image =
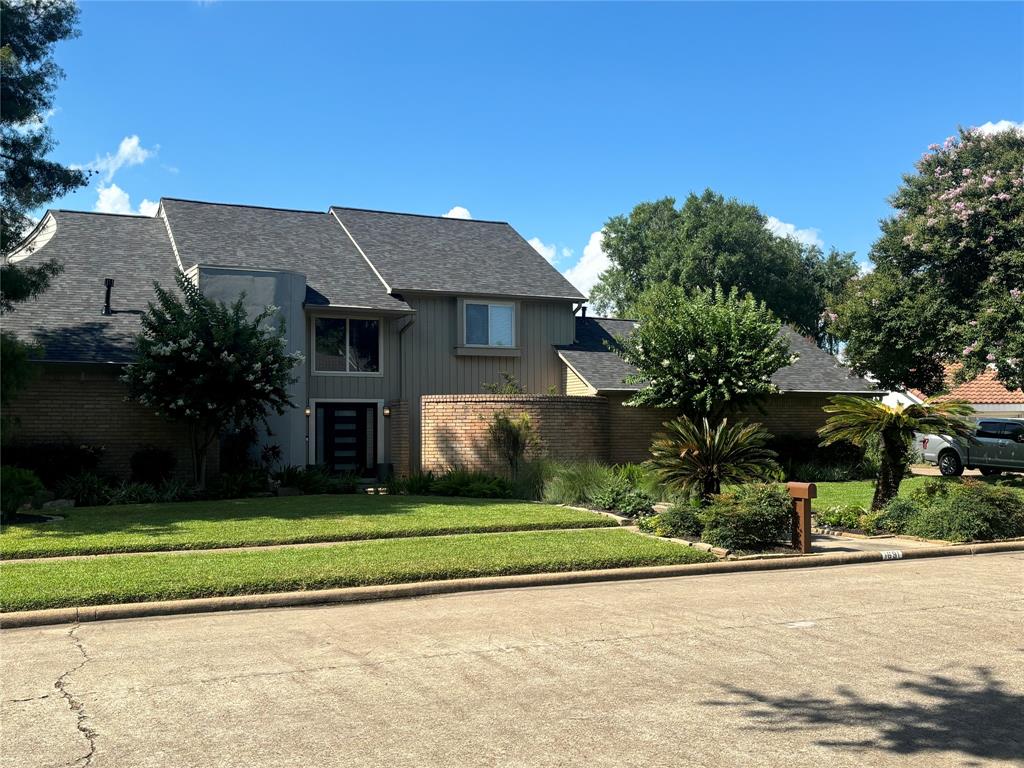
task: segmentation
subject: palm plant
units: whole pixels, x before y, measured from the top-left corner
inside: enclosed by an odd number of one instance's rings
[[[775,461],[776,453],[765,446],[772,436],[758,423],[729,424],[727,418],[712,426],[706,417],[697,422],[683,415],[665,424],[665,432],[656,439],[651,448],[652,457],[646,464],[670,490],[698,497],[703,505],[708,503],[714,495],[720,493],[724,482],[741,482],[772,479],[778,476],[779,468]]]
[[[880,446],[880,463],[871,509],[878,510],[898,494],[900,485],[909,465],[915,432],[937,433],[973,441],[973,430],[964,418],[973,412],[969,404],[959,401],[937,402],[931,399],[919,404],[889,406],[878,400],[848,395],[839,395],[832,398],[823,411],[832,415],[819,431],[822,447],[844,440],[863,447],[878,439]]]

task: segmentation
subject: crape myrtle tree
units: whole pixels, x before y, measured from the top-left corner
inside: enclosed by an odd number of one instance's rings
[[[1024,130],[1012,129],[995,133],[964,129],[941,144],[932,144],[890,200],[896,214],[881,223],[882,234],[871,250],[874,271],[853,281],[840,300],[828,313],[831,332],[846,342],[845,352],[855,372],[875,374],[884,387],[916,387],[931,395],[944,389],[944,364],[962,363],[959,378],[971,378],[988,365],[994,365],[1001,381],[1012,389],[1024,386]]]
[[[177,278],[178,293],[155,284],[156,302],[151,302],[142,318],[142,331],[136,339],[137,360],[127,367],[122,380],[127,384],[130,398],[167,419],[185,424],[189,432],[195,483],[205,488],[208,449],[227,427],[265,423],[269,411],[281,414],[292,405],[286,389],[294,380],[293,368],[302,361],[302,354],[286,352],[283,321],[275,328],[268,322],[277,310],[270,306],[254,317],[248,317],[243,296],[231,304],[208,299],[190,279],[179,271]]]
[[[727,198],[709,189],[700,195],[690,194],[679,209],[673,197],[637,204],[629,214],[611,217],[605,224],[603,247],[611,263],[590,296],[597,310],[628,318],[636,314],[636,303],[647,288],[663,282],[688,287],[737,289],[764,302],[775,315],[815,340],[825,348],[835,352],[837,341],[830,335],[822,312],[858,271],[852,254],[833,250],[826,256],[818,247],[777,236],[767,229],[768,220],[755,206]]]
[[[787,341],[780,334],[781,324],[766,306],[749,294],[741,295],[735,287],[728,291],[719,287],[689,291],[677,285],[665,283],[646,289],[633,304],[638,325],[628,337],[620,340],[620,355],[638,370],[629,382],[645,384],[626,404],[672,409],[694,417],[710,417],[712,421],[724,413],[779,391],[770,379],[774,373],[795,360]]]
[[[36,297],[47,289],[52,278],[61,272],[62,266],[53,259],[30,266],[9,263],[8,258],[32,224],[29,212],[87,183],[89,174],[46,159],[56,144],[46,118],[52,109],[54,91],[63,73],[53,60],[52,51],[56,43],[77,36],[78,9],[73,2],[58,0],[27,2],[0,1],[0,170],[0,314],[13,311],[17,304]],[[5,406],[29,380],[29,362],[36,349],[3,331],[0,337],[0,399]]]

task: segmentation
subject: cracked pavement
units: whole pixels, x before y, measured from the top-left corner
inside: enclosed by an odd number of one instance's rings
[[[1014,553],[801,570],[733,574],[473,593],[384,602],[116,621],[0,631],[2,765],[92,768],[150,766],[627,766],[1024,766],[1024,554]]]

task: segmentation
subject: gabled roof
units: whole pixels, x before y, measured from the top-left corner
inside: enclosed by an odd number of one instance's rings
[[[584,296],[538,253],[508,223],[365,210],[335,206],[331,209],[393,292],[398,293],[419,291],[538,298],[542,297],[582,301]]]
[[[161,202],[179,256],[185,269],[196,263],[220,266],[288,270],[305,274],[307,283],[307,303],[389,310],[409,310],[405,302],[392,297],[330,213],[199,202],[165,198]]]
[[[937,401],[962,400],[974,405],[985,405],[1024,404],[1024,392],[1020,389],[1010,390],[998,380],[997,371],[993,368],[988,368],[973,379],[958,385],[953,385],[948,393],[937,398]],[[950,383],[957,367],[947,368]]]
[[[589,385],[599,392],[637,391],[643,388],[643,384],[627,384],[624,379],[637,373],[636,369],[624,361],[615,350],[619,346],[616,337],[627,337],[637,325],[637,321],[589,317],[585,318],[577,317],[575,344],[556,347],[562,360]],[[877,394],[878,390],[869,381],[853,375],[833,356],[785,325],[780,333],[789,341],[791,350],[800,356],[796,362],[777,371],[771,379],[782,392],[861,393]]]
[[[133,358],[133,336],[139,332],[140,316],[154,296],[153,281],[166,285],[174,285],[176,262],[163,220],[158,218],[54,210],[47,214],[56,224],[54,234],[45,245],[18,262],[22,265],[33,265],[52,258],[63,264],[63,271],[39,298],[16,305],[15,310],[3,316],[2,327],[24,340],[42,344],[44,360],[67,362],[127,362]],[[103,316],[104,278],[116,280],[112,290],[113,315]],[[45,217],[40,229],[49,223]]]

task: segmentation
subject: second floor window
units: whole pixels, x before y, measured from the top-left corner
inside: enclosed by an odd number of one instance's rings
[[[314,320],[314,372],[325,373],[380,373],[380,321],[375,319],[337,318],[325,318],[321,317]]]
[[[472,346],[515,347],[515,306],[510,303],[480,303],[466,301],[465,306],[465,345]]]

